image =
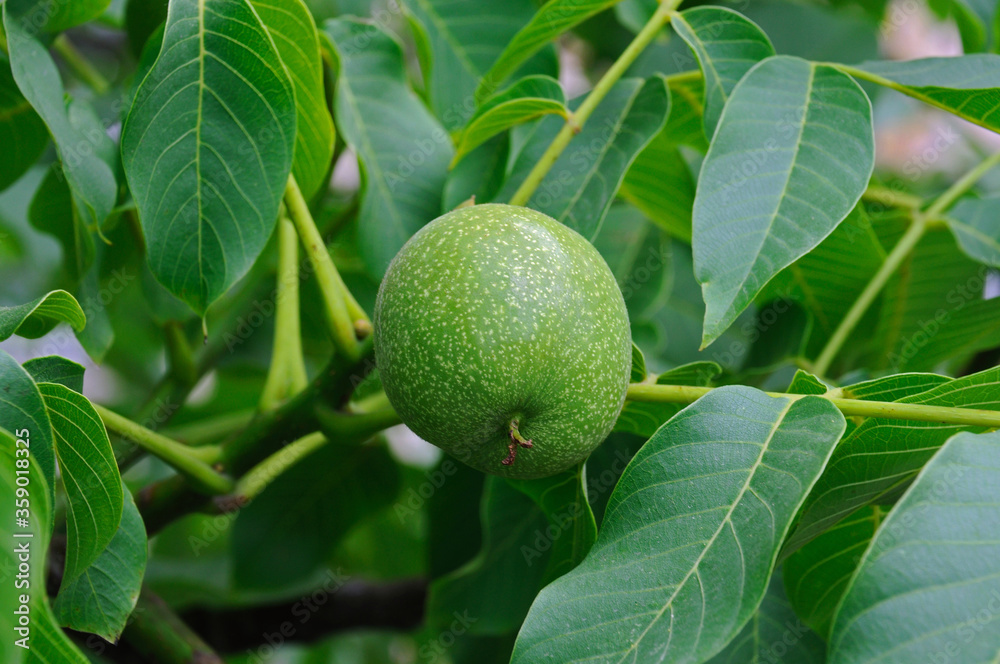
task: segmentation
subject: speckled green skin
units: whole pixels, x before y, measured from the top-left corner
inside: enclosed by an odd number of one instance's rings
[[[588,457],[610,432],[623,405],[630,374],[631,341],[627,310],[614,277],[599,253],[579,234],[544,214],[525,208],[492,203],[459,209],[439,217],[417,233],[394,258],[381,285],[374,313],[375,357],[386,393],[404,423],[420,436],[478,470],[507,477],[534,478],[555,474]],[[508,455],[510,420],[518,420],[520,433],[535,443],[533,449],[520,449],[510,467],[501,463]]]

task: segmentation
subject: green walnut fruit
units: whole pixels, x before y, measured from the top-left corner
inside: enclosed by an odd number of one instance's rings
[[[631,336],[625,303],[610,269],[592,245],[574,231],[538,211],[506,205],[486,204],[457,209],[434,220],[410,239],[393,260],[380,287],[374,313],[374,337],[376,361],[387,397],[402,419],[416,434],[480,471],[515,478],[534,478],[552,475],[585,459],[609,434],[623,405],[631,368]]]

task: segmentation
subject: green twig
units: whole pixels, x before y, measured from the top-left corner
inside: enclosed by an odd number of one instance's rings
[[[388,405],[370,412],[350,414],[342,413],[321,405],[316,408],[315,414],[321,429],[326,436],[340,444],[357,444],[363,442],[382,430],[401,423],[399,416],[392,407]]]
[[[219,449],[214,447],[190,448],[162,435],[148,429],[98,404],[93,405],[107,428],[123,438],[131,441],[173,467],[182,475],[188,479],[193,487],[209,494],[227,493],[232,489],[233,481],[212,469],[210,464],[215,463],[221,456]]]
[[[334,344],[340,352],[349,358],[358,358],[358,336],[355,329],[355,321],[360,319],[367,322],[367,316],[350,294],[331,258],[328,250],[316,226],[307,204],[293,176],[290,175],[285,195],[285,201],[289,213],[315,272],[324,302],[326,317]]]
[[[562,128],[509,201],[510,205],[525,205],[529,200],[575,135],[580,132],[589,117],[628,68],[653,40],[670,20],[681,0],[663,0],[652,17],[620,56],[602,77]]]
[[[913,222],[893,249],[886,257],[883,263],[833,333],[814,364],[816,372],[820,375],[825,374],[845,342],[891,276],[908,256],[928,228],[939,224],[941,215],[963,194],[967,191],[984,175],[993,168],[1000,164],[1000,152],[990,156],[972,169],[934,200],[926,210],[914,214]]]
[[[1000,164],[1000,151],[988,157],[958,180],[935,200],[923,214],[928,218],[933,218],[942,215],[956,200],[973,186],[989,171]]]
[[[170,427],[163,431],[164,435],[190,446],[201,446],[218,441],[231,435],[247,426],[253,419],[257,411],[252,408],[237,411],[224,413],[195,421]]]
[[[94,66],[72,43],[64,33],[54,40],[52,46],[72,71],[76,77],[87,85],[98,95],[106,94],[112,86],[107,80]]]
[[[279,260],[277,276],[275,315],[275,328],[272,355],[268,376],[260,400],[260,409],[266,410],[304,389],[308,383],[301,343],[299,297],[298,238],[293,223],[283,214],[279,220]]]
[[[183,324],[178,321],[168,321],[164,326],[165,344],[168,358],[169,372],[180,386],[193,387],[198,379],[198,370],[191,347],[185,335]]]
[[[875,417],[992,428],[1000,427],[1000,412],[987,410],[934,406],[908,403],[882,402],[820,396],[826,398],[846,416]],[[633,401],[673,403],[692,403],[716,388],[647,384],[633,384],[628,387],[627,399]],[[769,396],[799,400],[808,395],[802,395],[768,392]]]

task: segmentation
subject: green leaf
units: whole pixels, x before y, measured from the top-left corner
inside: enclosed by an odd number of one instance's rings
[[[91,233],[86,226],[85,220],[81,219],[73,200],[73,196],[59,163],[53,163],[50,167],[32,199],[28,214],[31,225],[38,230],[53,236],[60,244],[63,253],[62,264],[68,276],[74,283],[79,281],[94,262],[95,254],[95,244]]]
[[[952,380],[948,377],[930,373],[902,373],[862,382],[845,387],[840,390],[845,398],[873,401],[895,401],[917,395],[948,383]]]
[[[869,546],[837,612],[829,645],[830,662],[840,664],[880,661],[911,662],[942,652],[960,662],[994,662],[1000,649],[1000,632],[988,626],[1000,604],[1000,543],[995,536],[1000,526],[1000,434],[973,435],[966,433],[952,437],[922,471],[914,483],[890,513]]]
[[[534,16],[536,5],[532,0],[481,0],[471,3],[449,0],[407,0],[403,3],[417,23],[416,35],[425,39],[429,62],[423,62],[426,88],[432,109],[448,130],[456,130],[466,124],[476,108],[474,92],[486,73],[515,36]],[[557,74],[557,62],[553,53],[543,52],[522,69],[523,74]]]
[[[24,429],[28,430],[31,456],[35,461],[46,481],[49,494],[48,501],[54,504],[54,495],[56,459],[52,426],[41,395],[30,374],[15,361],[9,354],[0,349],[0,385],[4,385],[0,392],[0,428],[7,428],[15,434]]]
[[[317,29],[311,13],[303,0],[251,0],[252,5],[273,40],[294,89],[297,111],[295,148],[292,170],[297,183],[305,196],[310,197],[321,188],[329,169],[334,147],[334,128],[324,94],[324,77]]]
[[[1000,196],[982,199],[966,198],[960,201],[948,214],[948,223],[958,242],[959,247],[970,257],[982,263],[1000,268]]]
[[[97,225],[104,221],[114,206],[117,196],[117,184],[113,171],[95,151],[86,149],[94,145],[78,129],[71,120],[65,101],[65,89],[54,61],[32,28],[32,18],[48,11],[46,0],[8,0],[3,6],[3,17],[7,35],[12,73],[22,93],[45,123],[53,138],[68,182],[81,203],[81,211],[89,225]],[[67,8],[72,2],[58,5]]]
[[[877,326],[871,340],[872,356],[869,361],[872,368],[887,368],[895,371],[934,370],[934,360],[943,356],[956,357],[964,347],[969,352],[988,345],[996,337],[988,332],[1000,309],[1000,301],[982,300],[988,269],[965,256],[958,248],[954,237],[947,229],[940,228],[927,231],[884,287]]]
[[[885,516],[887,510],[878,506],[866,506],[849,516],[791,555],[783,564],[784,583],[790,600],[796,614],[812,629],[824,638],[828,638],[836,610],[861,557]]]
[[[517,490],[500,477],[490,476],[486,481],[480,512],[483,528],[482,546],[476,557],[455,571],[432,582],[427,601],[427,623],[432,626],[446,628],[455,618],[456,613],[467,615],[476,620],[468,627],[470,633],[478,635],[499,635],[511,632],[518,628],[542,585],[553,543],[545,534],[549,522],[541,508],[530,498]]]
[[[624,79],[616,83],[577,136],[561,154],[526,205],[560,221],[590,240],[595,236],[626,173],[637,156],[663,127],[669,107],[669,99],[664,81],[660,76],[645,80],[637,79]],[[496,197],[498,201],[507,201],[524,180],[545,151],[564,123],[561,117],[547,117],[539,121],[515,160],[504,186]],[[577,97],[570,106],[575,109],[583,100]]]
[[[823,664],[825,660],[825,643],[798,619],[789,602],[780,573],[772,576],[762,603],[754,615],[737,637],[712,659],[708,660],[708,664],[772,664],[776,662],[793,662],[797,664]]]
[[[67,494],[67,546],[63,584],[72,583],[94,562],[115,536],[122,517],[124,496],[117,464],[103,423],[91,404],[85,397],[63,385],[54,383],[40,383],[37,387],[44,400],[51,421],[56,443],[55,447],[63,484]]]
[[[110,5],[111,0],[74,0],[63,2],[48,3],[37,0],[33,0],[38,8],[38,13],[47,17],[42,27],[45,31],[56,33],[86,23],[100,16]],[[38,26],[37,20],[31,23]]]
[[[31,642],[31,648],[25,660],[27,664],[92,664],[89,660],[59,626],[57,621],[49,605],[44,593],[36,593],[32,598],[34,630]]]
[[[753,615],[765,594],[779,546],[798,508],[843,431],[845,420],[828,400],[812,397],[775,399],[748,387],[721,387],[688,407],[659,430],[633,458],[611,496],[596,545],[582,564],[544,589],[535,601],[517,640],[512,663],[535,662],[543,654],[554,661],[705,661],[731,641]]]
[[[771,278],[824,240],[854,207],[866,187],[874,164],[874,144],[870,102],[856,82],[835,69],[786,56],[773,56],[755,66],[733,90],[703,164],[693,214],[693,239],[695,274],[703,289],[706,305],[703,347],[724,332]]]
[[[61,624],[77,631],[93,633],[112,643],[117,642],[138,599],[147,559],[147,540],[145,526],[127,486],[123,489],[124,507],[119,528],[107,547],[98,557],[75,581],[61,585],[53,609]]]
[[[711,137],[714,133],[724,107],[734,87],[756,63],[775,54],[774,49],[766,34],[754,23],[739,13],[726,8],[705,6],[689,9],[674,17],[671,24],[675,31],[691,48],[697,56],[705,80],[705,111],[704,115],[705,133]]]
[[[79,304],[71,294],[63,290],[54,290],[30,302],[21,305],[9,307],[0,307],[0,341],[7,339],[14,334],[31,339],[41,338],[60,323],[66,322],[76,331],[82,330],[86,324],[86,317]]]
[[[630,378],[630,383],[635,383],[642,382],[645,378],[647,374],[645,359],[640,349],[633,342],[632,347],[632,364]]]
[[[787,390],[789,394],[825,395],[830,388],[817,377],[799,368],[795,374]]]
[[[671,127],[669,121],[666,128],[655,136],[634,160],[622,183],[620,192],[621,196],[637,207],[651,220],[674,237],[687,242],[691,240],[691,218],[696,189],[694,177],[686,160],[671,134]]]
[[[473,197],[478,201],[488,201],[493,199],[503,184],[506,173],[506,168],[510,147],[510,138],[508,133],[501,133],[473,150],[453,165],[447,176],[444,191],[443,210],[451,210]]]
[[[271,39],[248,0],[172,0],[159,57],[137,91],[122,132],[123,163],[144,230],[150,267],[158,280],[200,314],[251,267],[271,234],[292,164],[296,127],[294,91]]]
[[[475,92],[476,99],[481,101],[489,96],[528,59],[561,34],[590,17],[613,6],[618,0],[550,0],[537,11],[529,23],[520,30],[507,43],[505,48],[487,72],[483,75]]]
[[[125,9],[124,27],[127,34],[131,51],[136,58],[140,58],[147,43],[164,23],[166,19],[168,10],[168,0],[128,0]]]
[[[856,69],[867,74],[856,74],[861,78],[873,81],[945,110],[971,122],[995,131],[1000,131],[1000,55],[988,54],[973,54],[959,57],[922,59],[905,61],[877,61],[844,68],[850,74]],[[940,134],[949,143],[959,140],[957,134]]]
[[[634,402],[628,401],[623,409],[614,427],[615,431],[633,433],[647,438],[653,435],[668,420],[683,409],[683,404],[647,402]],[[713,362],[693,362],[664,372],[656,378],[655,384],[666,385],[686,385],[703,387],[709,385],[722,371],[721,367]]]
[[[457,146],[453,164],[465,155],[494,136],[512,127],[549,114],[559,115],[568,120],[568,112],[562,87],[557,80],[547,76],[538,75],[523,78],[505,90],[487,99],[473,114],[464,130],[459,135],[456,141]]]
[[[970,427],[885,418],[868,418],[842,440],[802,509],[796,528],[787,541],[782,555],[788,555],[866,504],[878,504],[883,498],[906,486],[949,437]],[[898,402],[942,406],[1000,410],[1000,367],[940,384],[925,391],[900,398]],[[904,380],[922,380],[919,375]],[[923,380],[935,380],[924,375]]]
[[[357,154],[365,179],[364,191],[358,218],[360,254],[370,275],[379,280],[392,259],[409,237],[441,213],[441,193],[453,152],[451,141],[445,130],[429,112],[408,85],[402,48],[393,38],[377,26],[349,19],[327,21],[323,29],[331,40],[340,63],[335,99],[335,115],[338,127],[346,142]]]
[[[10,146],[0,166],[0,191],[4,190],[16,181],[39,159],[48,143],[49,135],[45,124],[19,90],[11,72],[10,63],[6,56],[0,53],[0,144]]]
[[[549,522],[545,532],[547,543],[551,548],[542,584],[545,585],[575,568],[584,558],[596,540],[597,525],[588,500],[584,463],[577,467],[548,478],[533,480],[507,480],[510,484],[533,500],[544,512]]]
[[[847,313],[884,260],[885,254],[863,205],[858,204],[830,235],[815,248],[776,275],[759,296],[762,300],[779,299],[790,299],[799,303],[812,315],[822,333],[816,336],[816,342],[824,343]]]
[[[329,443],[296,464],[273,481],[263,492],[241,511],[233,526],[232,547],[234,558],[233,577],[237,584],[248,589],[279,589],[308,579],[325,560],[352,527],[367,516],[391,504],[399,492],[401,481],[398,467],[384,447],[374,446],[347,448]],[[274,560],[286,561],[280,566],[275,566]]]
[[[49,382],[62,384],[76,392],[82,393],[85,368],[76,362],[60,356],[46,356],[27,361],[23,365],[24,370],[30,374],[35,383]]]

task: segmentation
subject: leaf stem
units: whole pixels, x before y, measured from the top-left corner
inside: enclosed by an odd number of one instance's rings
[[[841,348],[890,278],[906,258],[923,235],[926,229],[926,221],[919,214],[885,259],[879,269],[866,286],[846,314],[829,339],[814,363],[814,372],[824,376]]]
[[[968,172],[938,197],[927,209],[923,214],[928,218],[934,218],[943,214],[957,199],[974,185],[989,171],[1000,164],[1000,151],[988,157]]]
[[[233,505],[243,505],[255,498],[278,477],[301,460],[327,443],[327,438],[320,432],[314,432],[296,440],[265,459],[251,469],[239,480],[234,489],[231,496],[216,499],[216,504]]]
[[[577,109],[572,114],[508,202],[512,205],[525,205],[529,200],[575,135],[580,132],[587,120],[614,85],[637,58],[669,22],[680,0],[662,0],[654,14],[634,39],[597,83]]]
[[[1000,411],[936,406],[908,403],[869,401],[853,399],[819,396],[832,402],[845,416],[877,417],[942,423],[947,424],[996,428],[1000,427]],[[626,398],[632,401],[673,403],[692,403],[715,388],[650,384],[631,384],[628,388]],[[769,396],[797,400],[807,395],[766,392]]]
[[[232,480],[217,472],[210,466],[220,458],[220,450],[216,447],[208,447],[190,448],[180,443],[148,429],[96,403],[94,407],[107,428],[123,438],[135,443],[140,447],[169,464],[190,481],[192,487],[209,494],[229,493],[233,486]]]
[[[903,192],[896,191],[888,187],[881,185],[869,185],[863,194],[864,200],[879,203],[890,207],[911,209],[915,210],[920,208],[924,202],[921,197]]]
[[[92,89],[98,96],[106,94],[112,86],[108,81],[94,66],[72,43],[64,33],[53,41],[52,45],[54,49],[73,72],[76,77]]]
[[[275,316],[275,326],[272,355],[268,376],[260,400],[260,409],[267,410],[305,388],[308,383],[301,343],[298,257],[298,239],[295,226],[283,213],[278,222],[279,259],[277,277]]]
[[[356,321],[363,321],[357,327],[363,332],[371,328],[367,316],[348,290],[335,266],[294,177],[290,174],[285,194],[285,204],[316,274],[324,302],[327,321],[334,344],[338,350],[351,360],[359,357],[358,335],[356,331]]]

